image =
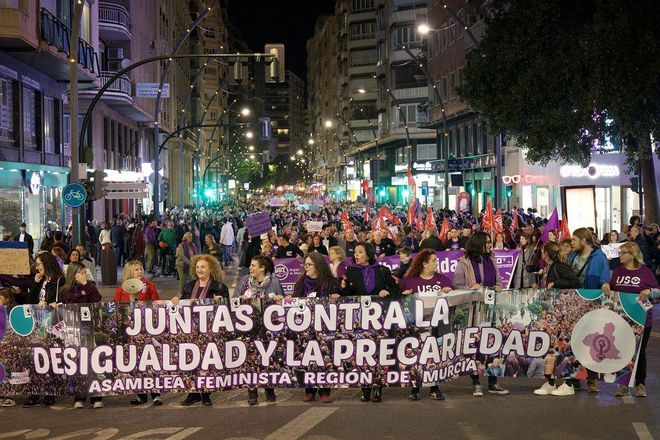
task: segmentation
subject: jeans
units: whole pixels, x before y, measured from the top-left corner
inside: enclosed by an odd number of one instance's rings
[[[121,267],[122,266],[123,246],[113,244],[113,248],[115,253],[117,267]]]
[[[479,375],[471,375],[472,382],[473,386],[480,385],[480,379]],[[489,386],[497,384],[497,376],[487,376],[488,380],[488,384]]]
[[[156,261],[156,249],[155,245],[149,244],[147,244],[145,248],[146,260],[145,268],[147,272],[152,272]]]
[[[233,262],[232,253],[232,246],[230,245],[226,245],[222,244],[223,252],[223,261],[225,266],[229,266]]]

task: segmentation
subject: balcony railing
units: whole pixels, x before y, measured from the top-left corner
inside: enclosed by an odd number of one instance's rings
[[[41,24],[40,28],[41,34],[41,39],[45,41],[51,46],[55,46],[59,52],[63,52],[68,58],[70,53],[70,39],[71,29],[49,11],[43,7],[41,10]],[[78,47],[78,63],[92,72],[97,73],[99,72],[98,56],[91,45],[81,38],[79,38]]]
[[[111,84],[107,90],[109,92],[121,93],[126,95],[131,98],[133,94],[133,85],[131,81],[127,75],[122,75],[116,80]],[[107,83],[110,78],[116,74],[116,72],[104,71],[100,74],[101,78],[101,86],[103,86]]]
[[[114,31],[110,37],[114,39],[123,39],[130,38],[130,16],[127,10],[123,6],[111,3],[99,2],[99,21],[100,27],[106,26],[111,32]]]

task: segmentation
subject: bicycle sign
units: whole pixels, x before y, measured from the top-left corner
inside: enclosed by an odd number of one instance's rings
[[[66,205],[72,208],[77,208],[81,206],[85,203],[87,197],[87,193],[85,189],[81,184],[77,183],[72,183],[65,186],[62,192],[62,196],[65,204]]]

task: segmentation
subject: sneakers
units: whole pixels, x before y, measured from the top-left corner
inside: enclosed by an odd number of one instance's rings
[[[200,395],[197,393],[189,393],[185,400],[181,402],[181,406],[190,406],[200,401],[201,399]]]
[[[534,395],[548,395],[557,388],[555,387],[557,386],[551,385],[547,382],[546,382],[539,388],[533,391]]]
[[[55,404],[55,397],[53,396],[45,396],[43,402],[42,401],[42,406],[47,407],[49,407]]]
[[[205,393],[202,397],[201,401],[203,406],[212,406],[213,404],[212,399],[211,401],[210,395],[206,394]]]
[[[104,408],[104,404],[102,400],[98,400],[94,402],[93,407],[95,409],[99,409]]]
[[[445,397],[441,390],[436,386],[432,387],[431,388],[429,398],[429,399],[433,400],[437,400],[440,401],[445,400]]]
[[[315,395],[312,393],[305,393],[305,395],[303,399],[303,402],[311,402],[315,400]],[[367,400],[369,400],[368,398]],[[365,401],[364,399],[363,401]]]
[[[623,385],[619,385],[615,394],[616,397],[624,397],[628,395],[629,394],[629,390],[627,386]]]
[[[268,402],[276,402],[276,397],[275,390],[272,388],[265,388],[265,392],[266,398]]]
[[[141,399],[140,397],[136,397],[130,401],[130,404],[134,406],[136,406],[141,405],[146,403],[146,401]],[[154,401],[155,403],[155,398]]]
[[[409,394],[409,400],[412,401],[417,401],[421,400],[421,398],[419,392],[414,391]]]
[[[554,396],[567,396],[574,395],[575,391],[573,387],[564,383],[556,389],[552,391],[551,392],[550,394]]]
[[[161,406],[163,403],[160,397],[154,397],[153,400],[153,406]]]
[[[374,390],[373,394],[372,399],[371,399],[373,403],[378,403],[382,401],[382,391],[381,387],[376,387]]]
[[[371,389],[367,390],[369,391],[363,391],[361,398],[360,397],[361,402],[370,402],[371,400]]]
[[[492,394],[505,395],[509,394],[509,391],[504,389],[498,384],[488,385],[488,392]]]
[[[589,380],[588,383],[588,392],[591,393],[597,393],[600,391],[600,387],[597,381],[595,380]]]
[[[636,387],[636,396],[639,397],[647,397],[647,394],[645,384],[638,384]]]
[[[483,397],[484,396],[482,386],[480,385],[474,385],[473,396],[479,397]]]
[[[332,399],[330,395],[328,394],[324,394],[320,396],[320,401],[323,403],[331,403],[332,401]]]
[[[251,407],[258,404],[258,393],[257,389],[248,389],[248,403]]]
[[[85,403],[82,401],[75,401],[74,406],[74,408],[78,409],[82,409],[85,408]]]
[[[16,403],[14,399],[9,398],[5,398],[0,401],[0,406],[5,407],[12,407],[16,405]]]

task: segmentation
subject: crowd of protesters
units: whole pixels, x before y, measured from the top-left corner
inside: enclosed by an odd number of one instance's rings
[[[273,258],[300,258],[303,262],[302,276],[295,285],[294,297],[376,296],[396,300],[421,288],[447,293],[450,289],[561,288],[603,289],[608,296],[619,291],[639,294],[641,301],[657,296],[660,265],[660,235],[657,224],[643,225],[635,215],[621,232],[609,230],[601,239],[592,228],[580,228],[567,235],[565,228],[547,229],[548,219],[538,217],[531,209],[502,213],[500,226],[481,230],[486,212],[479,216],[447,210],[429,211],[419,214],[419,221],[413,224],[403,209],[373,210],[365,214],[363,205],[328,201],[314,210],[299,210],[292,204],[270,208],[264,200],[252,200],[198,209],[171,209],[158,219],[121,216],[109,222],[90,221],[86,227],[84,244],[73,245],[71,235],[60,231],[48,232],[37,251],[32,275],[20,277],[1,275],[0,282],[9,288],[5,304],[38,304],[42,309],[64,303],[94,302],[101,300],[94,282],[103,249],[112,249],[117,267],[123,267],[123,282],[132,279],[143,281],[142,291],[132,295],[119,286],[114,298],[116,302],[158,300],[159,295],[150,277],[177,277],[179,288],[172,300],[239,297],[282,300],[284,293],[273,273]],[[557,355],[550,361],[547,356],[541,369],[548,380],[535,394],[571,395],[579,384],[573,370],[557,366]],[[503,286],[492,249],[520,249],[520,255],[509,286]],[[459,261],[452,282],[438,273],[436,251],[461,249],[465,254]],[[498,372],[515,363],[495,357],[481,361],[484,370],[488,371],[488,393],[502,395],[509,393],[497,383]],[[641,353],[635,379],[636,396],[645,396],[646,352],[652,319],[650,311],[641,342]],[[251,236],[244,221],[252,213],[269,211],[273,231],[259,236]],[[383,397],[381,384],[362,389],[362,401],[380,402]],[[305,401],[315,400],[317,392],[322,402],[331,402],[330,389],[305,388]],[[225,271],[233,265],[240,277],[234,293],[223,283]],[[210,393],[190,394],[182,403],[212,405]],[[377,261],[399,253],[402,263],[394,273]],[[55,397],[31,395],[24,406],[52,405]],[[598,374],[586,370],[588,392],[599,392]],[[472,375],[474,396],[484,396],[478,375]],[[573,359],[569,343],[561,347],[561,361]],[[600,247],[616,245],[620,251],[616,257],[606,255]],[[15,240],[33,243],[23,225]],[[554,380],[570,370],[573,374],[558,389]],[[258,400],[256,387],[248,390],[248,402],[255,405]],[[430,391],[431,399],[445,399],[437,384]],[[307,221],[322,221],[321,231],[308,230]],[[413,386],[410,400],[420,400],[420,386]],[[137,395],[131,404],[146,404],[147,394]],[[277,400],[273,388],[265,389],[268,401]],[[84,407],[85,396],[76,396],[75,407]],[[628,387],[620,386],[616,396],[628,395]],[[102,399],[93,397],[93,407],[103,407]],[[0,404],[9,407],[13,399],[0,399]],[[154,405],[160,405],[160,395],[153,393]],[[354,264],[344,263],[348,256]]]

